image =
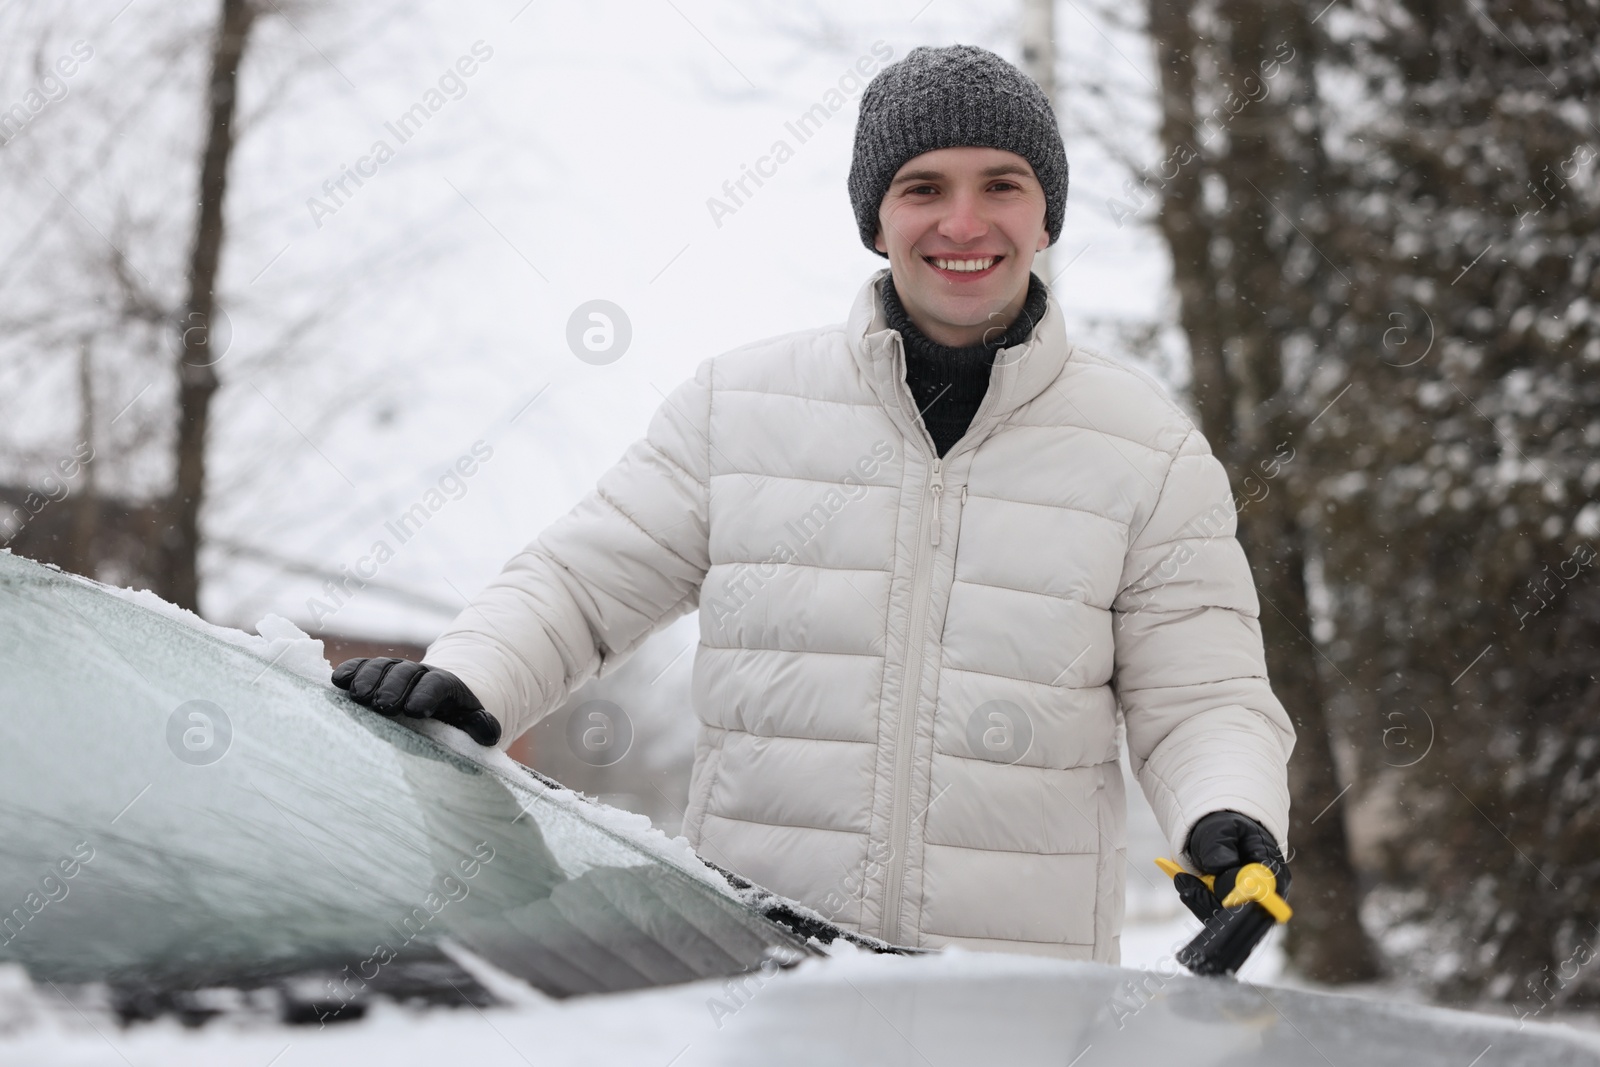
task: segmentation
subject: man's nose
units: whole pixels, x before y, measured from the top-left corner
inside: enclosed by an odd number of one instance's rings
[[[956,243],[966,243],[983,236],[990,226],[981,215],[976,197],[967,193],[958,193],[950,202],[949,210],[942,219],[939,228],[940,235]]]

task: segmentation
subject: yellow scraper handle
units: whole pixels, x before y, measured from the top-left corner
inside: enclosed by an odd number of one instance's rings
[[[1227,909],[1253,900],[1264,907],[1278,923],[1287,922],[1292,915],[1292,910],[1283,897],[1276,892],[1276,879],[1270,868],[1260,863],[1249,863],[1239,869],[1233,890],[1220,903]],[[1162,857],[1155,860],[1159,868],[1170,877],[1185,873],[1183,868],[1168,858]],[[1215,874],[1195,875],[1210,889],[1214,889]]]

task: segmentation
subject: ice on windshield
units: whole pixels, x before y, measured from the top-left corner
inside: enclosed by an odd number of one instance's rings
[[[305,669],[303,647],[194,626],[104,588],[6,553],[0,555],[0,728],[0,959],[22,962],[36,980],[138,986],[231,984],[316,968],[361,983],[401,961],[435,955],[446,938],[553,995],[635,988],[748,971],[773,954],[796,956],[801,944],[679,853],[606,822],[609,814],[510,765],[485,766],[356,704]]]

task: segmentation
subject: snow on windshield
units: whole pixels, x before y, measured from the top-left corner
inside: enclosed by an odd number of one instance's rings
[[[258,637],[203,624],[150,596],[115,591],[5,553],[0,556],[0,803],[6,827],[0,850],[0,959],[22,962],[36,980],[151,987],[238,983],[315,968],[358,986],[401,961],[437,956],[441,940],[458,944],[553,995],[628,989],[748,971],[773,954],[794,958],[802,946],[791,935],[752,910],[687,851],[563,790],[551,789],[500,755],[472,759],[355,704],[330,686],[318,643],[273,623]]]

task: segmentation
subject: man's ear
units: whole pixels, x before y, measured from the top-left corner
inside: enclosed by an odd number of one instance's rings
[[[874,247],[879,253],[887,254],[887,249],[881,224],[876,233],[874,240]]]
[[[1036,251],[1042,251],[1052,243],[1050,237],[1049,233],[1046,229],[1041,235],[1038,243],[1036,247]]]

